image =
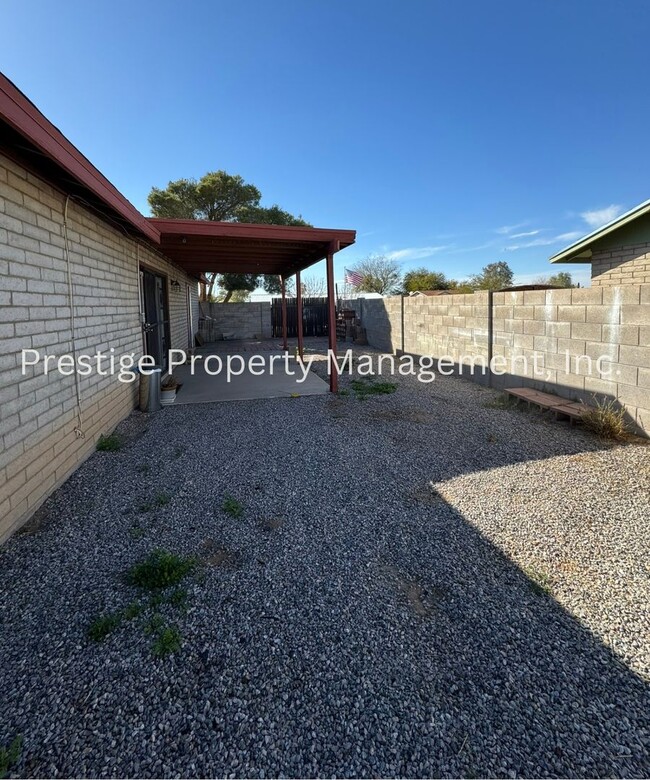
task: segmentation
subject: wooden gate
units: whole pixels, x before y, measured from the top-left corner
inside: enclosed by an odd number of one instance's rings
[[[324,297],[303,297],[302,301],[303,315],[303,336],[308,337],[323,337],[328,335],[328,299]],[[272,333],[274,338],[282,338],[282,303],[281,298],[272,298]],[[292,337],[297,337],[297,304],[295,298],[287,298],[286,302],[287,312],[287,336]]]

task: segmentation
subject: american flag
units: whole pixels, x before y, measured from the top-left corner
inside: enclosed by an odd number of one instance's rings
[[[353,270],[348,270],[346,267],[344,270],[344,277],[345,283],[356,287],[360,286],[363,280],[363,275]]]

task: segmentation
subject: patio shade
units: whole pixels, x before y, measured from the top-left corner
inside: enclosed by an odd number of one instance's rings
[[[161,251],[190,274],[196,276],[209,272],[228,273],[247,273],[280,275],[287,278],[334,253],[354,243],[356,232],[352,230],[335,230],[297,226],[285,226],[192,220],[149,218],[149,222],[159,231]]]

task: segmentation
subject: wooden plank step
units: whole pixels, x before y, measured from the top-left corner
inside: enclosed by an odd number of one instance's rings
[[[579,402],[574,402],[556,395],[535,390],[531,388],[506,388],[505,392],[514,397],[550,410],[558,414],[569,416],[572,420],[581,418],[590,408],[589,406]]]
[[[551,408],[557,404],[567,400],[552,394],[546,393],[530,388],[506,388],[505,392],[522,400],[542,406],[546,408]]]
[[[574,402],[567,403],[560,403],[552,407],[552,410],[558,413],[564,414],[573,418],[580,418],[588,411],[589,407],[584,404]]]

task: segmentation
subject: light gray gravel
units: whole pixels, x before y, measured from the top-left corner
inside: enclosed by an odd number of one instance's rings
[[[649,776],[650,770],[648,531],[649,449],[643,445],[609,448],[587,434],[529,413],[485,407],[495,394],[463,380],[447,377],[427,386],[402,378],[395,394],[367,399],[318,397],[172,407],[150,417],[135,412],[121,427],[131,438],[124,451],[94,454],[46,504],[40,529],[14,537],[0,553],[0,745],[19,732],[25,738],[19,776],[545,776]],[[162,608],[184,635],[181,652],[161,660],[152,656],[150,639],[133,620],[99,645],[87,642],[86,627],[99,612],[126,606],[136,595],[119,575],[156,546],[213,561],[190,580],[188,614]],[[244,517],[233,519],[220,509],[227,492],[245,505]],[[170,504],[143,514],[138,507],[161,491],[171,494]],[[536,592],[524,570],[547,585],[553,595]]]

